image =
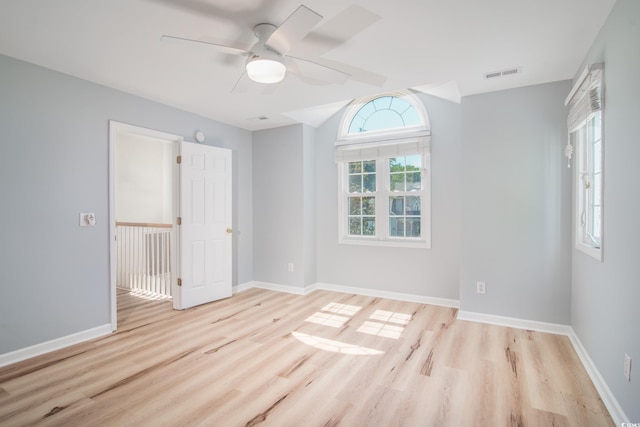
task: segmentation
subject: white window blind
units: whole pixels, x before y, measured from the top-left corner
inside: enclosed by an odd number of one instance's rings
[[[335,161],[338,163],[369,160],[373,160],[413,155],[419,154],[425,155],[430,153],[430,135],[421,135],[423,136],[386,140],[387,141],[363,142],[337,145],[335,151]]]
[[[602,89],[602,83],[604,64],[601,63],[588,66],[578,80],[564,103],[569,107],[567,122],[569,134],[578,129],[588,118],[592,114],[596,112],[601,111],[603,102]]]

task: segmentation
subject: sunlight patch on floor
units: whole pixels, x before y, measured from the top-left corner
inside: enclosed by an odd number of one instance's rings
[[[397,339],[399,338],[404,330],[404,327],[369,321],[365,321],[357,330],[357,332],[388,338]]]
[[[332,302],[328,304],[321,309],[323,311],[352,316],[358,312],[362,307],[350,305]]]
[[[376,310],[373,315],[370,316],[370,319],[390,323],[394,323],[403,325],[407,325],[411,319],[412,316],[407,314],[388,311],[382,310]]]
[[[361,309],[361,307],[333,302],[326,305],[317,312],[304,320],[307,322],[338,328],[342,326],[355,314]]]
[[[332,314],[320,312],[316,312],[305,320],[307,322],[314,323],[327,326],[336,328],[340,327],[349,320],[349,317],[340,316]]]
[[[399,339],[405,329],[404,326],[409,324],[413,315],[385,310],[377,310],[356,330],[358,332],[385,338]],[[337,328],[344,326],[362,307],[357,306],[331,302],[304,320],[307,322]]]
[[[299,332],[292,332],[292,334],[296,339],[305,344],[321,350],[350,355],[378,355],[385,353],[382,351],[365,347],[347,343],[310,335]]]
[[[364,322],[356,331],[359,332],[386,338],[399,339],[405,329],[404,326],[408,324],[412,317],[412,316],[408,314],[382,310],[376,310],[369,318],[370,320]]]
[[[129,291],[129,295],[140,298],[148,300],[159,301],[168,301],[172,300],[172,297],[166,295],[154,293],[142,290],[136,289],[131,289],[127,291]]]

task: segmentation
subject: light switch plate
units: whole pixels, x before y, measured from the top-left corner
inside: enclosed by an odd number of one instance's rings
[[[79,224],[81,227],[94,226],[96,222],[96,218],[94,213],[80,213],[79,216]]]
[[[477,282],[476,287],[477,293],[480,294],[485,294],[486,292],[486,283],[484,282]]]

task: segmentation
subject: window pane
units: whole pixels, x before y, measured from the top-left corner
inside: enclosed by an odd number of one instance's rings
[[[414,191],[421,190],[422,185],[421,182],[422,156],[418,155],[412,156],[389,158],[390,178],[390,191]]]
[[[409,103],[401,98],[393,97],[392,100],[391,104],[391,108],[396,111],[404,117],[404,115],[407,111],[409,109],[413,110],[413,106]]]
[[[376,175],[374,174],[366,174],[363,176],[364,184],[364,192],[375,192],[376,190]]]
[[[399,128],[404,127],[404,123],[401,116],[397,113],[391,110],[385,109],[387,110],[379,110],[367,118],[364,126],[367,131],[388,129]]]
[[[351,122],[348,133],[351,134],[363,132],[365,131],[364,126],[365,119],[362,117],[358,115],[354,116]]]
[[[419,172],[410,172],[412,173],[407,173],[406,180],[407,181],[406,185],[406,189],[407,191],[411,191],[420,190],[421,188],[421,173]]]
[[[420,116],[415,108],[411,107],[410,109],[406,110],[407,111],[402,114],[403,121],[405,126],[416,126],[422,124],[422,120]]]
[[[601,172],[602,166],[602,145],[601,141],[599,141],[593,145],[593,173],[597,173]]]
[[[591,233],[599,242],[601,238],[601,208],[599,207],[595,207],[593,211],[593,229]]]
[[[372,161],[364,161],[363,164],[363,168],[364,172],[376,172],[376,161],[374,160],[370,160]]]
[[[390,158],[389,160],[389,164],[390,172],[403,172],[405,169],[405,158],[403,157],[398,157],[396,158]]]
[[[390,202],[390,207],[389,207],[391,215],[403,215],[404,213],[404,197],[400,196],[401,197],[391,197],[389,198]]]
[[[367,103],[358,111],[357,115],[362,117],[366,120],[369,116],[373,114],[376,110],[372,101],[371,101]]]
[[[349,172],[350,174],[357,173],[361,173],[362,171],[362,162],[350,162],[349,165]]]
[[[349,178],[349,192],[353,193],[357,193],[362,192],[362,175],[350,175]]]
[[[412,156],[407,156],[405,159],[406,170],[409,171],[420,171],[420,170],[422,166],[422,159],[420,155],[416,155]]]
[[[349,234],[352,235],[361,235],[361,218],[357,217],[355,218],[349,218]]]
[[[373,101],[374,107],[375,105],[376,110],[380,110],[389,109],[391,105],[393,98],[389,96],[383,96],[385,97],[380,97],[374,100]]]
[[[420,219],[414,218],[407,218],[406,221],[406,237],[420,237]]]
[[[389,225],[390,232],[390,236],[395,237],[404,237],[404,220],[401,218],[390,218]]]
[[[361,198],[359,197],[349,197],[349,215],[360,215],[361,213]]]
[[[363,197],[362,200],[362,211],[363,215],[375,215],[375,197]]]
[[[405,191],[405,174],[403,173],[395,173],[390,175],[390,190],[393,191]]]
[[[593,177],[593,204],[597,206],[601,205],[601,174],[598,174]]]
[[[412,215],[417,216],[421,215],[421,208],[420,197],[418,196],[407,196],[406,199],[406,215]]]
[[[363,235],[371,236],[375,235],[375,217],[363,217]]]

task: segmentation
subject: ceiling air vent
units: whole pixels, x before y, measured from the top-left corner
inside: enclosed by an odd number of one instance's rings
[[[504,70],[486,73],[483,75],[485,80],[490,79],[508,76],[511,75],[520,74],[522,71],[522,67],[518,67],[514,68]]]

